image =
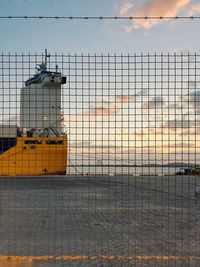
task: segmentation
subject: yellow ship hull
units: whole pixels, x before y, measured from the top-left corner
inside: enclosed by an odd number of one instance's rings
[[[66,174],[67,162],[67,151],[68,145],[67,138],[65,135],[64,137],[50,138],[44,138],[22,137],[18,137],[16,145],[0,155],[0,176],[26,176],[62,174]]]

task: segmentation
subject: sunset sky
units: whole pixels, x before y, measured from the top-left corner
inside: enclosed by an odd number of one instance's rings
[[[11,20],[1,20],[0,26],[1,40],[1,51],[5,54],[24,53],[41,54],[46,47],[52,55],[64,53],[72,55],[69,62],[65,57],[64,70],[67,77],[67,83],[64,89],[64,104],[65,124],[70,137],[70,154],[73,160],[83,161],[82,155],[88,155],[92,161],[92,155],[97,159],[111,159],[128,160],[138,163],[165,163],[175,161],[196,162],[200,160],[200,145],[198,145],[200,129],[200,119],[199,56],[193,55],[200,52],[200,41],[199,34],[200,20],[163,20],[153,21],[149,20],[125,21],[97,21],[23,20]],[[200,1],[184,0],[148,0],[144,1],[134,0],[47,0],[5,0],[1,5],[0,16],[24,15],[29,16],[142,16],[191,16],[200,15]],[[75,63],[75,52],[79,55],[84,54],[85,70],[84,77],[81,77],[82,59],[78,57],[78,63]],[[8,86],[12,93],[15,104],[19,99],[19,88],[13,92],[11,82]],[[16,108],[9,112],[11,117],[16,118]],[[108,65],[108,52],[112,56]],[[130,64],[127,60],[128,52],[131,58]],[[94,58],[95,53],[99,55],[98,59]],[[160,57],[154,57],[155,51]],[[34,65],[30,75],[34,74]],[[99,78],[93,78],[94,72]],[[91,65],[94,60],[98,60],[95,64]],[[77,73],[72,71],[75,66]],[[102,52],[105,56],[102,62]],[[177,52],[177,59],[173,54]],[[116,62],[115,52],[118,56]],[[18,83],[22,87],[22,81]],[[160,53],[165,54],[163,58]],[[171,55],[170,60],[167,53]],[[147,56],[142,57],[141,53]]]
[[[41,52],[46,48],[53,53],[55,52],[72,53],[128,53],[148,52],[152,53],[157,52],[194,51],[198,53],[200,49],[199,30],[199,20],[187,21],[160,21],[141,20],[132,22],[128,21],[85,21],[33,20],[1,20],[0,26],[1,42],[1,50],[4,52]],[[128,16],[182,16],[200,15],[200,4],[198,0],[103,0],[25,0],[6,0],[1,1],[0,16],[12,15],[33,16]]]

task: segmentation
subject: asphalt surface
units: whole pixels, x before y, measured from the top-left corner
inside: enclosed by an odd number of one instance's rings
[[[200,181],[200,177],[190,176],[146,176],[142,177],[124,176],[73,176],[39,177],[32,178],[28,177],[12,178],[0,177],[0,267],[34,267],[99,266],[103,267],[112,266],[136,266],[140,267],[151,266],[166,266],[171,267],[200,266],[200,197],[195,197],[195,188]]]

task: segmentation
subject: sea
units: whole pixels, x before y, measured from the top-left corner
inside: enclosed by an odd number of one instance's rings
[[[136,176],[145,175],[156,175],[160,176],[167,175],[175,175],[177,171],[181,168],[180,167],[152,166],[119,166],[121,165],[110,166],[104,165],[106,166],[102,166],[94,165],[96,166],[86,165],[82,166],[78,165],[69,165],[67,171],[68,174],[76,174],[87,175],[91,175],[95,174],[96,175],[107,174],[112,176],[113,175],[121,175],[119,174]],[[186,166],[181,166],[184,168],[188,167]]]

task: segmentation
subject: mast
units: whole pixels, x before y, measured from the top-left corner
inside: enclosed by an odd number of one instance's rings
[[[50,58],[50,54],[51,53],[47,54],[47,49],[45,49],[45,64],[44,62],[45,66],[45,71],[47,68],[47,58]]]

